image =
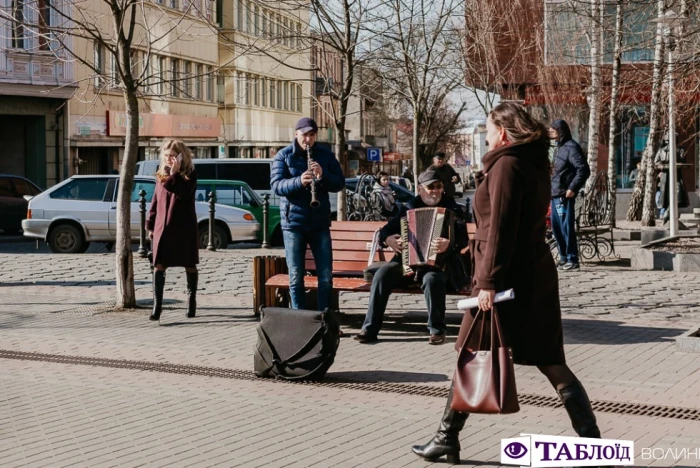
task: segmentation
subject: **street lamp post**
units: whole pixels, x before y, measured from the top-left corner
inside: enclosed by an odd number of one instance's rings
[[[672,10],[668,10],[663,16],[653,21],[661,24],[664,28],[664,37],[666,41],[668,50],[668,81],[669,117],[668,134],[669,156],[669,225],[671,237],[678,235],[678,194],[675,126],[674,103],[674,61],[673,53],[676,47],[676,38],[674,33],[680,31],[682,24],[687,21],[686,17],[677,14]]]

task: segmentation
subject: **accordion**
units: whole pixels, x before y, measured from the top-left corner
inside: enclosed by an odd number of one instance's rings
[[[435,207],[419,208],[407,211],[407,216],[401,220],[401,236],[404,247],[402,254],[402,262],[406,273],[412,268],[429,266],[430,267],[442,268],[442,255],[438,255],[436,250],[433,246],[433,241],[441,237],[453,241],[456,215],[450,209]]]

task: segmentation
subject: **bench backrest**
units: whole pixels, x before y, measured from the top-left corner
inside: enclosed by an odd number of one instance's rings
[[[362,276],[363,270],[367,267],[374,234],[378,230],[382,228],[386,223],[382,221],[378,222],[333,221],[330,229],[333,249],[333,276]],[[391,249],[383,249],[379,246],[372,261],[389,261],[395,255]],[[311,250],[307,248],[305,259],[305,266],[307,270],[316,270]],[[467,223],[467,232],[471,239],[477,227],[471,223]]]

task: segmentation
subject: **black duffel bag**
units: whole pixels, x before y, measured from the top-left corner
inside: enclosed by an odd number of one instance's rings
[[[328,310],[321,312],[317,311],[270,307],[260,307],[261,321],[257,328],[258,338],[254,354],[254,371],[257,377],[272,377],[287,380],[321,380],[333,363],[339,343],[339,322],[335,314]]]

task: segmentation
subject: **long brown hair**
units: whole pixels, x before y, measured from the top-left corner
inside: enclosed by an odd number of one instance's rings
[[[165,171],[165,168],[168,164],[166,154],[169,154],[170,150],[174,150],[176,153],[181,154],[183,158],[179,171],[180,175],[187,181],[194,168],[192,161],[192,153],[182,140],[175,139],[165,140],[160,150],[160,164],[156,176],[159,181],[164,181],[170,174]]]
[[[504,130],[510,144],[518,144],[539,142],[547,147],[550,145],[548,127],[543,123],[533,118],[522,105],[512,102],[505,102],[496,106],[489,115],[493,123]]]

